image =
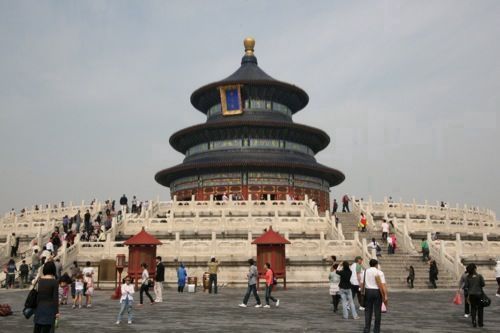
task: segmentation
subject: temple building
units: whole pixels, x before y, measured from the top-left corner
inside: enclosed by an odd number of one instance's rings
[[[211,195],[216,199],[221,199],[225,196],[243,199],[269,199],[284,200],[288,198],[303,199],[306,195],[317,203],[320,210],[328,210],[330,188],[341,183],[346,178],[342,172],[318,163],[315,158],[316,154],[327,147],[330,141],[329,136],[322,130],[293,122],[293,115],[308,105],[309,97],[305,91],[294,85],[274,79],[263,71],[258,65],[254,50],[255,41],[251,38],[244,39],[245,53],[241,61],[241,67],[228,77],[220,81],[214,82],[197,89],[191,96],[192,105],[207,116],[207,122],[180,130],[170,137],[170,143],[173,148],[185,155],[183,163],[160,171],[154,176],[157,182],[170,188],[171,194],[179,200],[209,200]]]

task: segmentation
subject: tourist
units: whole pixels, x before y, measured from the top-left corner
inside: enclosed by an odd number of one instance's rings
[[[75,295],[72,308],[74,309],[78,306],[80,310],[82,306],[82,301],[84,290],[84,284],[83,275],[84,274],[80,273],[76,276],[74,288],[75,286]]]
[[[225,191],[222,197],[222,201],[228,201],[229,199],[229,197],[228,197],[226,192]]]
[[[76,233],[80,233],[81,220],[80,211],[79,209],[78,211],[74,218],[75,223],[76,227],[76,230],[75,228]]]
[[[391,237],[392,249],[392,254],[396,254],[395,253],[397,246],[397,241],[396,234],[394,233],[392,233],[390,237]]]
[[[11,251],[10,256],[14,258],[17,257],[16,241],[16,237],[15,233],[11,233],[13,234],[9,235],[9,242],[11,249]]]
[[[53,255],[56,256],[57,254],[58,249],[60,248],[62,244],[59,232],[59,228],[57,226],[52,234],[50,239],[51,239],[53,250]]]
[[[410,265],[407,270],[409,271],[409,273],[407,277],[407,283],[410,289],[413,289],[414,287],[415,271],[413,266],[411,265]]]
[[[45,249],[50,252],[51,255],[55,254],[54,253],[54,246],[52,242],[52,240],[50,237],[49,239],[45,246]],[[49,257],[47,256],[46,256],[47,258]]]
[[[22,260],[22,264],[19,266],[20,278],[20,287],[23,288],[24,288],[25,284],[28,284],[28,277],[30,269],[29,268],[28,264],[26,264],[26,260]]]
[[[429,278],[430,286],[435,289],[437,288],[436,282],[438,279],[438,269],[437,264],[435,260],[431,260],[429,266],[430,264],[429,273]]]
[[[214,290],[214,294],[217,294],[218,290],[217,283],[217,276],[220,263],[216,259],[215,257],[211,257],[211,259],[209,263],[208,263],[209,283],[209,288],[208,286],[209,293],[212,293],[212,289]]]
[[[367,224],[367,220],[365,215],[364,214],[364,213],[359,214],[361,215],[359,223],[359,228],[361,232],[365,232],[366,230]]]
[[[468,275],[465,281],[464,289],[465,287],[468,292],[468,296],[471,307],[471,313],[472,323],[473,327],[480,326],[478,327],[483,327],[483,313],[484,309],[481,303],[481,298],[483,294],[483,287],[485,286],[485,282],[483,276],[477,273],[475,264],[472,263],[467,265],[466,270]]]
[[[125,194],[123,194],[119,201],[121,208],[122,213],[125,214],[127,213],[128,207],[128,200]]]
[[[55,322],[59,317],[58,300],[59,302],[58,287],[58,283],[55,277],[56,273],[56,269],[54,263],[49,261],[43,267],[42,275],[38,281],[37,287],[38,293],[36,300],[36,307],[34,313],[34,333],[46,333],[53,332],[55,328]]]
[[[15,278],[17,270],[14,259],[11,258],[8,262],[6,268],[5,267],[6,279],[6,287],[7,289],[12,288],[14,288],[15,284]]]
[[[62,265],[59,258],[57,258],[54,263],[56,267],[56,278],[59,279],[62,275]]]
[[[338,310],[338,305],[340,300],[339,287],[340,277],[336,272],[337,267],[338,269],[338,264],[336,263],[332,265],[329,275],[329,293],[332,297],[333,311],[335,314]]]
[[[468,289],[466,289],[465,285],[468,274],[467,269],[461,276],[458,286],[457,294],[460,294],[461,290],[463,290],[464,298],[464,318],[468,318],[470,314],[470,305],[468,299]]]
[[[265,279],[266,285],[265,296],[266,304],[263,308],[270,308],[269,300],[271,300],[275,303],[276,307],[279,307],[280,301],[272,296],[271,296],[273,285],[274,285],[276,280],[275,279],[274,272],[272,271],[270,263],[265,263]]]
[[[336,270],[336,274],[340,275],[340,279],[339,286],[340,290],[339,292],[342,300],[343,310],[343,318],[348,320],[348,308],[350,308],[352,315],[353,319],[359,319],[353,300],[352,291],[352,286],[350,282],[350,277],[351,279],[352,272],[349,267],[349,263],[346,261],[344,261],[341,268]]]
[[[86,262],[86,267],[83,268],[82,273],[85,276],[87,276],[89,273],[92,278],[94,274],[94,270],[92,266],[91,268],[91,262],[89,261]]]
[[[390,236],[388,236],[387,239],[388,249],[388,253],[389,255],[394,253],[393,250],[394,250],[393,245],[393,238]]]
[[[427,261],[429,260],[429,256],[430,252],[429,249],[429,245],[426,239],[424,238],[422,238],[421,245],[422,257],[422,261],[426,262]]]
[[[387,223],[386,219],[383,219],[382,226],[381,224],[382,230],[382,240],[383,242],[387,242],[387,238],[389,235],[389,228],[390,228],[388,223]]]
[[[84,227],[86,232],[89,233],[90,233],[92,224],[91,223],[91,215],[89,211],[90,210],[86,210],[86,213],[84,215]]]
[[[120,310],[117,319],[116,324],[119,325],[123,314],[126,309],[128,317],[128,324],[132,324],[133,300],[133,295],[135,291],[134,286],[131,282],[131,278],[128,276],[124,278],[124,282],[121,286]]]
[[[143,269],[141,277],[142,281],[140,289],[140,304],[138,305],[142,306],[143,304],[143,294],[146,293],[146,295],[150,300],[152,306],[154,304],[154,300],[150,294],[149,291],[150,281],[149,277],[149,273],[147,269],[148,265],[145,263],[141,263],[141,268]]]
[[[31,265],[32,273],[31,271],[32,277],[32,278],[35,276],[36,272],[40,266],[40,260],[39,253],[38,249],[34,249],[33,253],[31,257]]]
[[[165,268],[162,262],[162,260],[161,256],[157,256],[156,259],[156,271],[154,287],[155,298],[155,302],[159,303],[163,302],[163,298],[162,296],[163,290],[164,274]]]
[[[66,305],[68,300],[69,293],[69,289],[72,282],[72,281],[68,274],[64,273],[59,280],[59,304],[62,305]]]
[[[349,202],[350,200],[348,195],[346,194],[345,194],[342,199],[343,206],[342,208],[342,212],[350,212],[349,207]]]
[[[248,286],[243,301],[244,302],[238,305],[241,307],[247,307],[247,305],[251,292],[254,296],[257,304],[254,306],[257,308],[261,308],[262,306],[260,298],[257,292],[256,286],[258,274],[258,272],[257,268],[253,259],[249,259],[248,261],[250,268],[249,266],[249,271],[247,274]]]
[[[86,302],[85,306],[88,308],[92,308],[92,298],[94,291],[94,285],[93,278],[90,272],[87,272],[84,276],[84,282],[85,290]]]
[[[360,285],[362,285],[363,281],[363,274],[364,270],[362,265],[363,261],[362,257],[357,256],[352,265],[351,263],[350,269],[352,273],[350,279],[353,301],[357,294],[357,297],[359,305],[359,310],[364,311],[363,303],[364,304],[363,300],[363,296],[360,289]]]
[[[382,256],[381,251],[382,253],[382,250],[378,242],[376,242],[375,238],[372,238],[372,240],[367,246],[369,249],[377,251],[376,252],[376,257],[378,258]]]
[[[177,270],[178,286],[178,292],[181,293],[183,292],[186,282],[187,276],[187,271],[183,263],[181,262]]]
[[[133,214],[137,213],[137,200],[135,195],[134,195],[132,200],[131,203],[132,204],[131,209],[131,213]]]
[[[363,332],[368,333],[370,332],[372,317],[375,313],[374,333],[379,333],[381,325],[381,315],[382,301],[387,307],[388,301],[387,289],[385,285],[385,276],[382,271],[378,267],[378,261],[375,259],[371,259],[369,263],[370,268],[365,271],[364,280],[365,304],[365,326]]]
[[[333,202],[332,215],[336,214],[336,213],[338,209],[338,204],[335,198]]]
[[[498,286],[496,294],[497,297],[500,297],[500,261],[497,261],[496,267],[495,268],[495,272],[497,284]]]

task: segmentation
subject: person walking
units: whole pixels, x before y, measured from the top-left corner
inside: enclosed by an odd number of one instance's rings
[[[410,289],[413,289],[414,287],[415,271],[413,266],[411,264],[408,268],[409,273],[407,277],[407,283]]]
[[[367,219],[365,215],[363,214],[365,213],[361,213],[360,215],[360,217],[361,215],[359,224],[361,229],[361,232],[366,232],[367,224]]]
[[[257,292],[256,286],[258,274],[258,272],[257,268],[253,259],[249,259],[248,264],[249,262],[249,271],[247,274],[248,286],[243,301],[240,305],[238,306],[247,308],[247,304],[250,296],[250,293],[253,293],[257,303],[255,306],[257,308],[261,308],[262,306],[260,298]]]
[[[163,298],[162,295],[163,291],[164,273],[165,269],[163,264],[162,261],[162,257],[157,255],[156,260],[156,273],[154,287],[155,298],[155,302],[159,303],[163,302]]]
[[[13,234],[9,235],[9,242],[11,249],[11,251],[10,256],[14,258],[15,257],[17,257],[16,241],[16,237],[15,233],[11,233]]]
[[[470,314],[470,305],[468,301],[468,289],[466,289],[465,284],[468,274],[466,270],[462,275],[459,281],[458,287],[457,294],[460,294],[461,290],[463,290],[464,298],[464,318],[468,318]]]
[[[389,232],[390,228],[389,224],[388,224],[386,219],[383,219],[382,226],[381,224],[382,230],[382,242],[387,242],[387,237],[389,236]]]
[[[6,275],[6,287],[7,289],[16,287],[15,286],[15,280],[17,269],[14,259],[10,259],[7,264],[5,271]]]
[[[334,199],[333,204],[332,211],[332,215],[336,214],[336,213],[338,209],[338,204],[336,200],[337,199]]]
[[[496,294],[497,297],[500,297],[500,261],[497,261],[496,268],[495,266],[496,277],[496,281],[498,286]]]
[[[187,277],[187,271],[184,264],[181,262],[177,270],[178,286],[178,292],[182,294],[186,283]]]
[[[359,305],[359,310],[362,311],[364,310],[363,296],[360,289],[360,285],[362,285],[363,276],[364,270],[362,265],[363,261],[362,257],[358,256],[354,259],[354,263],[349,267],[352,273],[350,279],[353,301],[357,294],[357,297]]]
[[[468,291],[468,296],[471,307],[471,313],[472,323],[473,327],[480,326],[478,327],[483,327],[484,323],[484,309],[481,303],[481,299],[483,292],[483,287],[485,286],[485,282],[483,276],[477,273],[475,264],[472,263],[467,265],[466,269],[467,275],[464,286]]]
[[[121,287],[120,310],[117,319],[116,324],[119,325],[122,318],[123,313],[127,310],[128,318],[128,324],[132,324],[133,306],[133,295],[135,291],[134,286],[131,282],[131,278],[128,276],[124,278],[124,282]]]
[[[209,282],[209,293],[212,293],[212,289],[214,290],[214,294],[217,294],[218,290],[217,283],[217,276],[220,263],[221,262],[217,261],[215,257],[212,257],[209,263],[208,262]]]
[[[343,203],[342,212],[350,212],[349,207],[349,202],[350,200],[348,195],[346,194],[345,194],[342,199],[342,205]]]
[[[24,289],[24,286],[28,284],[29,266],[27,265],[25,260],[22,260],[22,264],[19,266],[20,278],[20,288]]]
[[[424,261],[424,262],[429,260],[429,246],[427,240],[424,238],[423,237],[421,243],[422,257],[422,261]]]
[[[367,269],[364,274],[364,282],[363,286],[365,294],[365,326],[363,332],[368,333],[370,332],[373,314],[375,315],[375,319],[373,333],[380,333],[381,321],[381,313],[382,301],[387,307],[388,301],[388,297],[385,279],[385,276],[382,271],[378,269],[378,261],[375,259],[371,259],[369,263],[370,268]]]
[[[265,263],[265,271],[266,269],[265,276],[266,287],[265,294],[266,304],[263,308],[270,308],[270,305],[269,300],[271,300],[275,303],[276,307],[279,307],[280,301],[279,299],[274,298],[271,294],[275,279],[274,274],[274,272],[272,271],[270,263],[266,262],[268,263]]]
[[[336,270],[336,274],[340,275],[339,289],[340,287],[340,295],[342,300],[343,308],[343,318],[347,320],[349,315],[348,312],[348,306],[351,310],[353,319],[359,319],[353,300],[352,291],[352,286],[350,282],[352,272],[347,261],[342,262],[342,268]]]
[[[122,214],[126,214],[128,209],[128,200],[125,194],[123,194],[119,201],[121,208]]]
[[[439,273],[436,261],[435,260],[431,260],[430,263],[429,274],[429,278],[430,284],[432,288],[437,289],[436,281],[438,280],[438,275]]]
[[[333,311],[335,314],[338,310],[338,305],[340,300],[339,287],[340,277],[336,272],[338,265],[337,263],[336,263],[332,265],[329,275],[329,293],[332,297]]]
[[[146,293],[146,295],[150,300],[152,306],[155,302],[149,292],[149,285],[150,281],[149,277],[149,273],[147,269],[148,265],[146,263],[142,263],[141,266],[143,268],[142,275],[141,274],[142,281],[140,289],[140,304],[138,305],[142,306],[143,304],[143,294]]]
[[[56,268],[53,262],[49,261],[43,265],[42,275],[38,281],[37,287],[38,293],[36,301],[36,307],[34,313],[34,333],[49,333],[54,331],[56,319],[59,319],[59,297],[58,292],[59,286],[56,277]]]

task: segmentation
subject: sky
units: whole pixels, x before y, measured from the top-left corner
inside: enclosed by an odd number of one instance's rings
[[[168,140],[171,134],[185,127],[205,122],[205,116],[193,108],[189,99],[192,92],[203,85],[227,77],[238,68],[244,51],[242,41],[247,35],[256,38],[255,53],[262,69],[275,78],[298,85],[310,95],[309,105],[294,116],[294,121],[320,128],[331,136],[331,144],[317,155],[318,162],[340,170],[346,175],[346,181],[331,190],[331,196],[338,198],[344,193],[379,201],[388,196],[405,201],[444,200],[453,206],[457,203],[489,208],[500,214],[499,142],[500,68],[500,1],[431,1],[184,1],[0,1],[0,214],[27,206],[52,202],[118,198],[125,193],[143,199],[169,199],[169,191],[154,181],[155,172],[182,162],[183,156],[170,147]]]

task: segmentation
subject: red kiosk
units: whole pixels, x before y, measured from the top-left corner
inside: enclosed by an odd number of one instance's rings
[[[257,245],[257,266],[259,273],[259,279],[265,279],[264,263],[268,262],[271,264],[271,268],[275,275],[276,279],[283,279],[284,283],[284,287],[286,290],[286,268],[285,245],[290,243],[291,242],[273,230],[271,225],[267,231],[251,243]]]
[[[156,264],[155,260],[156,256],[156,247],[163,243],[145,231],[144,226],[141,231],[123,243],[129,247],[128,275],[134,279],[136,288],[137,288],[139,279],[142,273],[141,264],[145,262],[148,266],[148,271],[151,277],[154,277],[156,272]]]

